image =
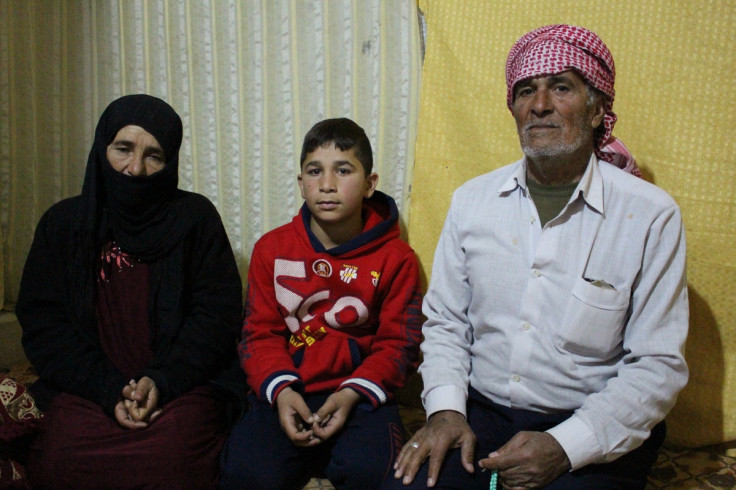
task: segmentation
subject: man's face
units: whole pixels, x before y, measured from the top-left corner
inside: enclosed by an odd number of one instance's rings
[[[513,114],[516,121],[517,129],[523,151],[530,158],[572,155],[581,150],[592,152],[594,141],[594,129],[600,125],[605,113],[603,102],[596,99],[593,103],[589,103],[585,80],[574,71],[567,71],[556,75],[542,76],[521,81],[514,88]]]

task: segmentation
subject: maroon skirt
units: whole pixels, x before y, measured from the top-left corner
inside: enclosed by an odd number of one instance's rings
[[[146,428],[132,430],[123,428],[98,405],[85,399],[69,394],[59,394],[53,401],[43,420],[41,433],[32,445],[26,469],[33,488],[76,488],[148,488],[185,489],[216,488],[219,474],[218,457],[227,435],[226,418],[223,406],[210,387],[198,387],[165,405],[160,416]]]

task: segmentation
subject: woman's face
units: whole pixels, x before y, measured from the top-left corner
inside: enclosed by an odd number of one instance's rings
[[[109,163],[116,171],[132,176],[149,176],[163,169],[167,163],[163,150],[154,136],[141,127],[133,125],[128,125],[119,130],[113,140],[107,147],[106,156]]]

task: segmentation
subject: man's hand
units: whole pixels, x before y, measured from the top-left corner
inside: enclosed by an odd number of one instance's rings
[[[320,443],[320,439],[316,438],[311,428],[313,421],[313,417],[311,412],[301,395],[289,387],[285,387],[277,396],[276,403],[279,415],[280,425],[293,444],[300,447],[314,446]]]
[[[505,489],[530,488],[536,488],[545,486],[571,467],[570,462],[564,450],[553,436],[545,432],[519,432],[501,448],[490,454],[488,458],[478,461],[481,467],[487,469],[495,469],[499,471],[499,480]]]
[[[360,400],[360,394],[349,388],[345,388],[329,396],[325,402],[314,415],[312,427],[314,435],[323,441],[329,439],[344,426],[353,408],[357,405]]]
[[[394,466],[395,472],[394,477],[398,479],[403,477],[403,483],[407,485],[412,482],[423,462],[429,457],[429,466],[427,486],[432,488],[437,480],[440,468],[449,448],[460,448],[462,465],[470,473],[474,473],[474,465],[473,461],[476,439],[475,435],[463,415],[454,411],[446,410],[432,414],[424,427],[420,429],[402,449]]]

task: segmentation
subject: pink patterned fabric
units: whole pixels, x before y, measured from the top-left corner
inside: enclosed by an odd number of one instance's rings
[[[608,161],[609,154],[601,154],[600,149],[610,137],[617,118],[612,109],[615,93],[614,87],[615,69],[612,55],[601,39],[594,33],[582,27],[560,24],[541,27],[530,32],[521,37],[510,50],[506,64],[507,106],[512,110],[514,86],[521,80],[544,75],[554,75],[571,69],[576,71],[592,86],[606,95],[606,112],[603,123],[605,131],[598,134],[595,144],[596,156]]]
[[[42,414],[36,405],[35,401],[27,391],[25,386],[6,376],[0,374],[0,442],[9,442],[21,436],[35,431],[38,425]]]
[[[605,156],[602,158],[629,173],[638,177],[643,177],[635,159],[623,142],[612,135],[607,142],[601,147],[600,152]]]
[[[10,378],[0,374],[0,488],[31,489],[30,485],[27,479],[24,467],[17,461],[13,460],[13,454],[26,452],[27,448],[20,449],[27,443],[26,437],[39,431],[42,414],[37,407],[34,400],[23,385]]]

